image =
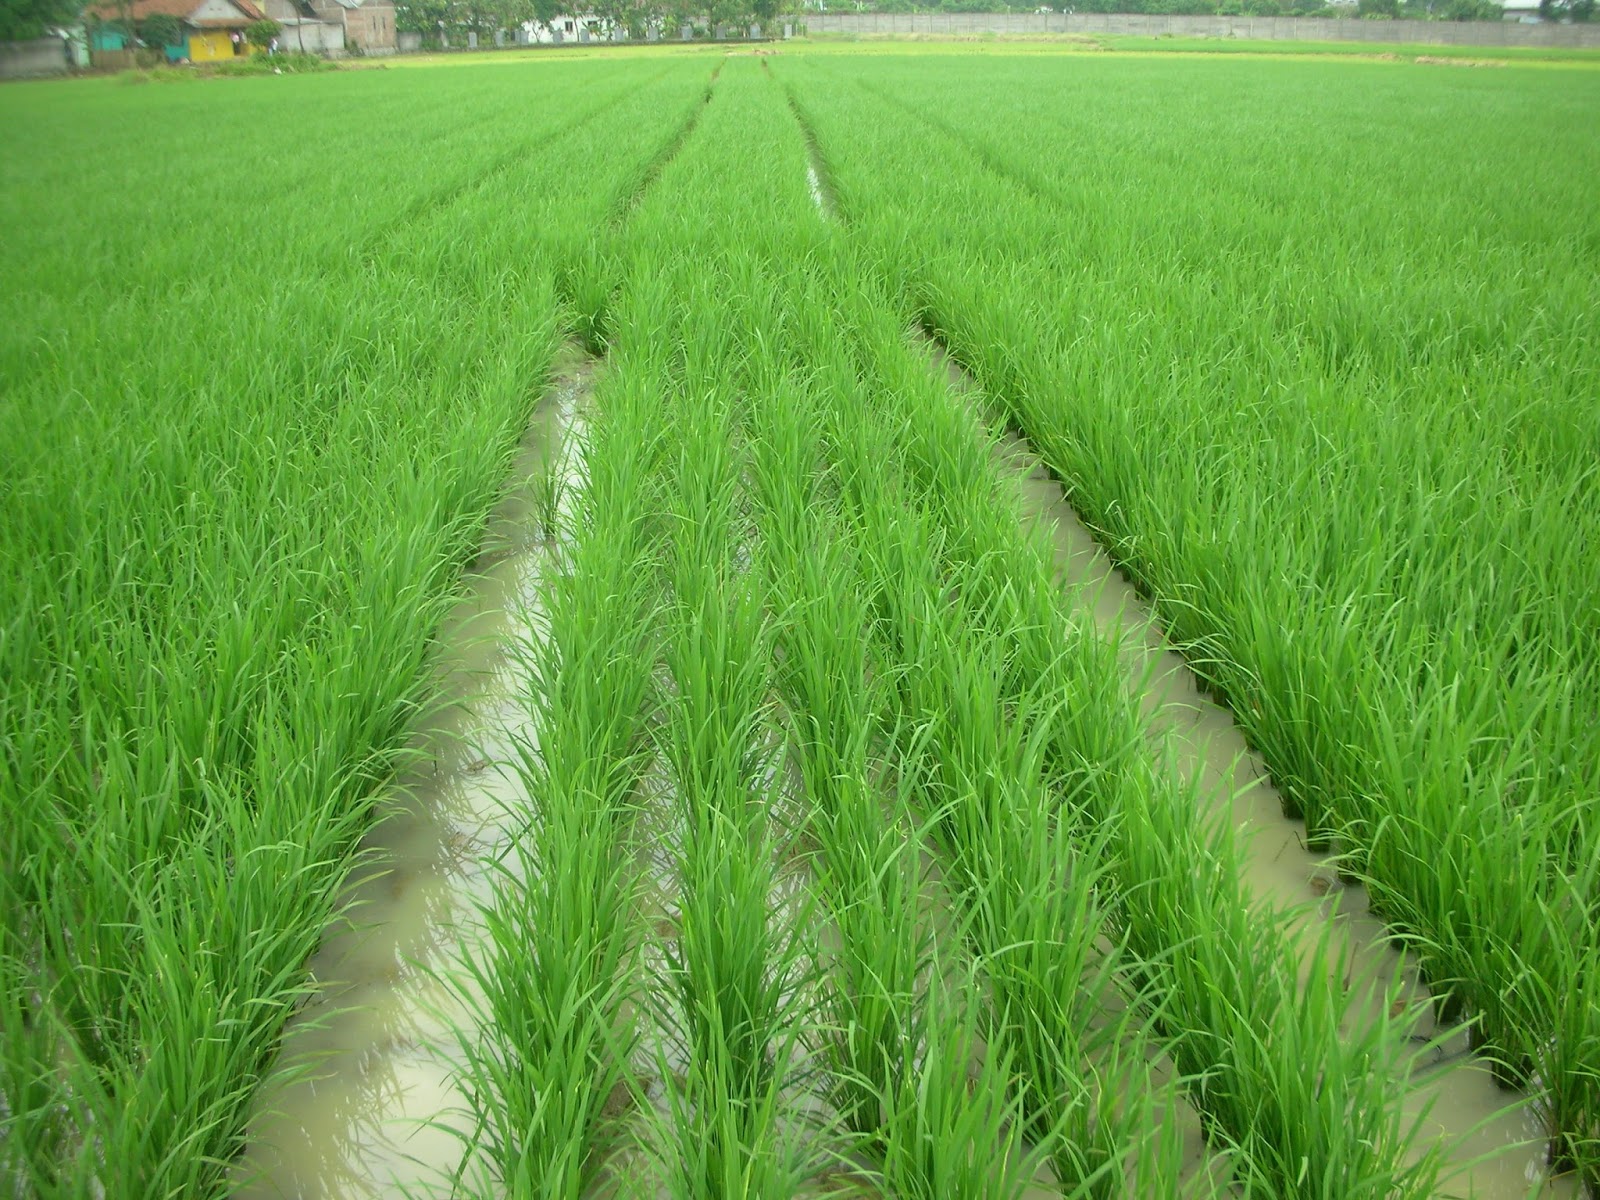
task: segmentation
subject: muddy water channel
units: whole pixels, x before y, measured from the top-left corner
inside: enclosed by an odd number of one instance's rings
[[[1239,832],[1246,883],[1252,895],[1279,909],[1302,912],[1307,956],[1323,922],[1335,922],[1336,967],[1351,981],[1372,981],[1377,1004],[1393,981],[1407,1000],[1427,996],[1412,964],[1392,947],[1381,923],[1370,912],[1363,887],[1343,882],[1330,860],[1307,849],[1304,822],[1288,818],[1264,763],[1249,747],[1228,711],[1204,694],[1195,675],[1166,641],[1151,607],[1116,568],[1071,507],[1059,483],[1024,438],[1007,431],[996,445],[999,464],[1018,490],[1024,520],[1047,527],[1063,584],[1083,597],[1098,630],[1121,644],[1151,730],[1164,741],[1185,781],[1195,786],[1210,815],[1229,821]],[[1535,1099],[1497,1087],[1487,1064],[1471,1055],[1464,1032],[1437,1044],[1419,1060],[1406,1110],[1412,1117],[1425,1109],[1421,1140],[1453,1145],[1445,1194],[1503,1200],[1530,1196],[1577,1197],[1578,1191],[1568,1179],[1549,1180],[1545,1162],[1545,1135]],[[973,394],[976,385],[935,344],[925,344],[958,392]],[[1419,1050],[1437,1031],[1426,1022],[1418,1028]]]
[[[478,906],[488,899],[509,841],[528,808],[520,779],[510,765],[534,739],[529,703],[521,695],[519,652],[540,642],[539,590],[559,551],[548,537],[560,481],[574,484],[575,460],[563,454],[586,400],[594,364],[569,348],[520,446],[507,493],[490,517],[482,551],[466,575],[463,597],[438,633],[436,709],[413,729],[408,744],[410,765],[397,778],[343,898],[344,916],[330,928],[310,966],[319,992],[287,1030],[277,1074],[268,1080],[251,1126],[251,1142],[236,1172],[237,1195],[254,1200],[448,1194],[454,1173],[487,1188],[483,1165],[463,1159],[463,1133],[471,1127],[461,1083],[459,1037],[477,1027],[469,976],[461,954],[477,937]]]

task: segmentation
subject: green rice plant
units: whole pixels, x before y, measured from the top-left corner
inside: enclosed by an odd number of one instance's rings
[[[637,789],[649,757],[646,723],[655,705],[653,680],[658,552],[645,520],[661,458],[648,435],[647,399],[630,374],[596,398],[599,421],[589,427],[584,476],[566,570],[545,582],[548,642],[525,648],[526,699],[537,715],[538,745],[519,745],[517,767],[532,805],[518,852],[484,914],[489,955],[468,960],[480,1000],[480,1038],[467,1044],[476,1130],[501,1185],[512,1195],[584,1196],[597,1185],[624,1136],[619,1101],[632,1093],[631,1062],[638,1038],[633,1012],[638,965],[636,891],[628,849]],[[545,465],[550,474],[567,467],[559,458]]]
[[[791,750],[812,815],[805,834],[814,851],[805,859],[814,893],[828,920],[826,947],[820,951],[819,1025],[829,1071],[826,1094],[841,1126],[870,1153],[882,1156],[889,1132],[884,1098],[899,1094],[926,1036],[921,986],[931,970],[932,940],[919,862],[923,840],[910,825],[905,788],[893,785],[878,757],[894,739],[881,728],[885,699],[880,675],[869,664],[866,605],[851,584],[857,574],[845,547],[820,511],[822,474],[814,397],[799,387],[779,387],[750,412],[752,488],[765,532],[762,557],[773,602],[776,683],[786,709]]]
[[[918,521],[892,518],[898,501],[883,489],[902,450],[872,438],[850,392],[820,401],[793,387],[779,390],[781,403],[756,407],[755,494],[767,504],[774,553],[785,568],[773,574],[782,614],[778,635],[801,772],[817,802],[817,885],[833,921],[838,950],[830,960],[831,1058],[840,1064],[838,1096],[845,1122],[882,1153],[891,1128],[877,1126],[886,1093],[905,1084],[905,1071],[915,1058],[931,929],[922,933],[915,834],[905,804],[933,764],[957,760],[971,776],[929,799],[930,821],[956,860],[957,927],[983,959],[993,1012],[998,970],[1014,988],[1002,998],[1010,1015],[984,1018],[994,1047],[1034,1052],[1012,1084],[1029,1100],[1026,1124],[1043,1152],[1069,1167],[1056,1178],[1085,1194],[1132,1168],[1151,1187],[1178,1177],[1171,1140],[1159,1155],[1122,1137],[1137,1125],[1141,1141],[1154,1129],[1138,1083],[1146,1069],[1138,1029],[1146,1019],[1121,1006],[1121,1027],[1093,1026],[1114,986],[1112,969],[1085,970],[1102,919],[1086,919],[1094,867],[1081,877],[1029,875],[1066,847],[1052,835],[1046,859],[1028,850],[1029,812],[1050,826],[1043,809],[994,793],[987,780],[995,773],[1019,783],[1029,775],[1028,757],[1015,744],[958,749],[942,731],[951,706],[999,712],[1003,706],[957,670],[946,687],[934,648],[944,618],[921,597],[945,594],[935,572],[937,540],[905,540]],[[1071,1146],[1059,1136],[1066,1115],[1054,1086],[1070,1076],[1083,1118],[1101,1097],[1090,1097],[1081,1072],[1089,1058],[1125,1036],[1133,1049],[1106,1055],[1104,1080],[1122,1085],[1129,1122],[1118,1130],[1085,1118]],[[866,664],[873,628],[893,606],[878,598],[869,609],[854,588],[906,589],[924,605],[903,626],[920,639]],[[806,477],[816,475],[818,430],[853,443],[820,483],[837,480],[845,497],[866,496],[871,516],[845,522],[817,514],[831,499]],[[884,721],[873,710],[918,681],[943,690],[920,700],[907,693],[904,737],[871,732]],[[1027,953],[1062,968],[1028,993],[1023,973],[1010,967]],[[874,740],[895,746],[899,768],[866,770]],[[960,728],[1013,737],[1026,725],[962,720]],[[1084,989],[1077,1008],[1053,992],[1067,976]],[[871,569],[861,555],[881,554],[885,543],[901,556]],[[1095,1135],[1107,1161],[1089,1166]],[[1032,1019],[1033,1042],[1018,1032]],[[1105,1114],[1117,1108],[1108,1092]]]
[[[1183,1164],[1181,1141],[1156,1134],[1148,1032],[1147,1006],[1130,1002],[1119,1015],[1111,1002],[1125,985],[1118,975],[1129,971],[1125,948],[1110,940],[1116,932],[1096,905],[1097,892],[1113,890],[1101,875],[1108,871],[1110,832],[1104,829],[1082,846],[1067,847],[1045,812],[1036,807],[998,831],[999,843],[987,852],[990,866],[974,900],[980,941],[991,949],[982,961],[994,1012],[989,1044],[1005,1048],[1017,1065],[1016,1086],[1026,1115],[1024,1133],[1033,1144],[1048,1147],[1055,1180],[1085,1195],[1106,1196],[1177,1190]]]
[[[1007,1087],[1013,1065],[992,1047],[983,1047],[980,990],[973,981],[942,982],[936,966],[927,1000],[925,1048],[897,1072],[898,1087],[882,1099],[886,1114],[882,1179],[888,1193],[932,1200],[936,1197],[1015,1198],[1023,1196],[1037,1176],[1039,1151],[1029,1149],[1022,1139],[1021,1100]]]
[[[54,169],[5,198],[31,231],[0,352],[8,381],[0,559],[5,565],[0,797],[11,836],[0,850],[0,989],[28,1011],[7,1042],[5,1108],[38,1114],[42,1091],[56,1097],[24,1160],[3,1151],[5,1174],[39,1193],[215,1195],[241,1148],[254,1093],[274,1062],[281,1027],[308,993],[304,966],[333,916],[335,897],[415,714],[426,704],[428,643],[476,543],[557,342],[553,263],[526,230],[580,225],[658,126],[651,111],[689,82],[690,68],[633,93],[620,74],[574,108],[557,102],[508,146],[493,117],[524,104],[503,90],[438,83],[442,100],[487,95],[488,121],[458,127],[458,157],[439,156],[398,180],[382,147],[346,172],[296,138],[268,143],[253,166],[290,161],[282,189],[197,149],[190,170],[156,180],[136,151],[107,150],[82,192],[63,202]],[[106,145],[105,131],[139,114],[192,142],[260,119],[246,98],[118,98],[94,88],[46,124],[62,147]],[[234,211],[259,182],[260,217],[223,270],[176,232],[146,230],[126,248],[130,195],[139,211]],[[617,136],[621,157],[585,175],[527,152],[576,146],[597,132]],[[377,83],[351,124],[398,129],[406,95]],[[270,231],[303,226],[307,203],[327,217],[295,252]],[[453,121],[422,120],[419,139],[449,138]],[[351,86],[333,77],[287,81],[290,88]],[[84,228],[108,250],[85,253]]]
[[[1506,71],[1453,80],[1371,64],[944,61],[652,61],[332,75],[179,89],[15,88],[0,98],[17,150],[0,165],[1,296],[0,713],[0,1170],[21,1194],[218,1194],[285,1022],[309,992],[304,970],[425,692],[427,650],[566,326],[611,359],[579,503],[548,473],[537,520],[561,550],[542,593],[551,637],[523,665],[539,743],[519,748],[530,817],[486,912],[489,940],[460,986],[483,996],[468,1046],[477,1142],[509,1191],[573,1196],[616,1185],[618,1145],[650,1140],[675,1194],[790,1194],[826,1162],[873,1166],[892,1192],[1014,1195],[1045,1171],[1069,1194],[1168,1194],[1183,1186],[1180,1135],[1164,1116],[1181,1086],[1245,1191],[1291,1196],[1427,1195],[1452,1148],[1421,1145],[1406,1103],[1416,1014],[1345,971],[1337,940],[1254,901],[1231,831],[1209,827],[1148,734],[1117,655],[1058,588],[1047,546],[1022,531],[987,434],[904,333],[923,325],[983,384],[982,411],[1025,432],[1263,755],[1316,843],[1335,849],[1505,1082],[1535,1087],[1554,1166],[1595,1181],[1600,1150],[1595,804],[1599,765],[1595,357],[1586,75]],[[665,823],[672,865],[666,920],[648,937],[632,873],[652,828]],[[212,256],[149,214],[241,211],[251,218]],[[312,145],[292,117],[310,101],[337,100],[348,119]],[[141,129],[182,137],[187,170],[155,172]]]
[[[1125,931],[1138,992],[1160,1000],[1157,1016],[1219,1144],[1236,1147],[1236,1170],[1257,1185],[1287,1194],[1355,1195],[1362,1189],[1425,1195],[1438,1166],[1433,1154],[1407,1165],[1416,1125],[1400,1115],[1409,1028],[1404,1019],[1365,1024],[1353,1033],[1342,1028],[1361,988],[1330,977],[1304,1005],[1297,995],[1297,962],[1279,920],[1251,903],[1241,888],[1236,854],[1228,843],[1212,844],[1199,860],[1215,866],[1196,875],[1193,853],[1213,838],[1197,825],[1195,804],[1156,772],[1112,647],[1099,645],[1071,615],[1038,548],[1020,535],[968,417],[959,415],[922,365],[920,387],[901,337],[885,313],[867,328],[857,370],[895,371],[894,382],[876,395],[901,398],[907,409],[883,412],[938,518],[902,502],[897,512],[861,521],[879,546],[876,568],[891,659],[917,667],[901,677],[902,702],[915,721],[950,721],[950,736],[930,740],[928,758],[939,835],[966,880],[986,881],[992,868],[983,849],[1030,805],[1019,798],[1049,783],[1068,803],[1052,811],[1069,835],[1074,824],[1102,824],[1114,865],[1107,911]],[[840,472],[862,503],[879,504],[886,496],[870,458]],[[1348,1094],[1325,1081],[1356,1091],[1372,1129],[1347,1129]],[[1021,764],[1017,792],[1002,791],[994,764]],[[1292,1035],[1302,1052],[1283,1060],[1275,1047]],[[1230,1008],[1240,994],[1258,1001],[1249,1013]],[[839,447],[868,449],[856,433]],[[1164,847],[1174,858],[1164,863],[1148,857]],[[1170,887],[1172,903],[1147,907]],[[957,808],[941,802],[951,795],[968,798]]]
[[[677,1195],[790,1194],[807,1168],[794,1130],[779,1120],[798,1048],[806,902],[783,885],[772,817],[781,784],[770,725],[770,637],[759,573],[750,567],[743,508],[742,468],[715,343],[684,345],[684,378],[659,416],[671,433],[671,488],[666,500],[668,604],[663,656],[670,693],[656,741],[671,787],[676,896],[671,935],[663,941],[659,983],[672,1002],[660,1019],[681,1043],[686,1062],[681,1077],[661,1064],[670,1106],[663,1136],[675,1153],[666,1186]]]
[[[1585,256],[1547,215],[1583,176],[1593,151],[1554,131],[1529,142],[1515,113],[1535,94],[1557,109],[1580,104],[1581,84],[1508,78],[1483,86],[1485,131],[1522,170],[1479,169],[1481,144],[1455,153],[1439,80],[1390,80],[1396,94],[1440,100],[1421,130],[1385,119],[1382,100],[1330,65],[1316,107],[1212,108],[1172,123],[1160,105],[1219,80],[1162,68],[1117,115],[1064,97],[1097,95],[1099,65],[1062,90],[1000,85],[1001,75],[932,77],[893,63],[872,84],[902,102],[863,128],[848,72],[784,62],[779,68],[825,150],[843,215],[912,316],[934,326],[1062,477],[1077,507],[1158,606],[1165,626],[1239,720],[1317,840],[1339,843],[1347,867],[1369,881],[1376,908],[1415,949],[1450,1015],[1471,1016],[1509,1079],[1528,1080],[1555,1027],[1569,1030],[1558,1091],[1576,1096],[1593,1086],[1583,980],[1573,972],[1594,942],[1594,923],[1550,918],[1571,874],[1593,859],[1588,780],[1600,759],[1587,735],[1596,659],[1574,633],[1593,624],[1593,570],[1573,550],[1595,519],[1593,474],[1573,449],[1594,445],[1594,419],[1573,390],[1593,374],[1592,340],[1583,330]],[[948,106],[949,88],[968,85],[1014,115],[1018,140],[998,141],[988,105]],[[1231,71],[1238,85],[1277,95],[1293,68],[1257,64]],[[1326,128],[1329,102],[1373,138],[1300,139],[1289,128]],[[1417,214],[1406,199],[1427,190],[1451,216]],[[1536,173],[1549,206],[1521,194]],[[1305,195],[1340,197],[1333,208],[1301,203]]]
[[[793,1129],[786,1127],[785,1093],[798,1046],[793,1007],[799,964],[797,934],[804,917],[775,902],[769,846],[747,847],[745,831],[715,809],[691,835],[696,843],[677,874],[679,912],[672,941],[664,948],[664,980],[677,1004],[668,1022],[684,1040],[688,1060],[681,1076],[672,1073],[663,1050],[660,1066],[669,1101],[668,1144],[675,1153],[667,1190],[676,1196],[791,1195],[808,1170],[808,1154]]]

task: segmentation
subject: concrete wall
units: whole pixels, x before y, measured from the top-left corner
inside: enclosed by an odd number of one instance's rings
[[[49,37],[21,42],[0,42],[0,79],[36,78],[67,73],[68,63],[64,41],[59,37]]]
[[[1134,14],[942,13],[923,14],[809,13],[803,19],[810,34],[938,35],[942,34],[1099,33],[1146,36],[1169,35],[1243,39],[1375,42],[1497,47],[1501,46],[1600,47],[1600,25],[1527,24],[1516,22],[1375,21],[1277,17],[1163,16]]]
[[[370,4],[342,12],[346,45],[355,47],[365,53],[376,55],[395,52],[397,44],[396,12],[390,4]]]
[[[299,24],[285,23],[278,35],[278,48],[280,53],[299,53],[303,48],[306,53],[326,55],[330,57],[342,57],[345,52],[345,37],[343,27],[335,23],[298,18]]]

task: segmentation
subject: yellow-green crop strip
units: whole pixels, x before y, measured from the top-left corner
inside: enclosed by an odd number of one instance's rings
[[[1027,437],[1263,756],[1291,806],[1414,953],[1446,1023],[1465,1022],[1508,1086],[1534,1094],[1551,1174],[1600,1188],[1600,227],[1592,202],[1600,80],[1586,71],[1428,71],[1408,63],[785,52],[773,58],[651,54],[146,85],[100,80],[0,90],[0,121],[13,131],[0,184],[0,743],[0,1196],[219,1196],[341,885],[426,693],[428,647],[564,339],[601,359],[573,454],[583,482],[562,507],[523,684],[539,732],[514,763],[527,810],[469,970],[481,1028],[461,1031],[474,1142],[507,1195],[582,1197],[629,1187],[681,1196],[788,1195],[837,1183],[905,1196],[1435,1196],[1479,1146],[1430,1143],[1409,1113],[1421,1015],[1317,958],[1333,944],[1253,896],[1234,831],[1209,824],[1147,727],[1120,660],[1019,520],[982,419],[998,416]],[[917,329],[943,344],[982,390],[957,395]],[[1187,1162],[1177,1092],[1205,1135],[1209,1167]]]

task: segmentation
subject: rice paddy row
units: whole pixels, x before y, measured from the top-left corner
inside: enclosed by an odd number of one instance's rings
[[[1176,75],[1153,83],[1119,118],[1070,85],[1050,95],[1025,85],[957,109],[936,103],[952,82],[894,68],[850,84],[830,67],[828,83],[796,84],[845,212],[884,254],[916,313],[936,328],[1040,450],[1256,743],[1313,841],[1339,849],[1341,869],[1367,884],[1373,907],[1412,948],[1448,1022],[1465,1019],[1508,1083],[1541,1087],[1554,1161],[1594,1181],[1600,1143],[1600,1064],[1594,826],[1600,752],[1599,586],[1591,529],[1600,515],[1594,477],[1596,340],[1594,230],[1550,224],[1594,158],[1559,118],[1524,138],[1511,117],[1541,89],[1493,88],[1469,98],[1440,97],[1420,120],[1390,76],[1372,75],[1338,127],[1311,138],[1310,92],[1270,119],[1198,107]],[[1469,106],[1484,119],[1467,145],[1455,115]],[[1187,118],[1164,127],[1148,114],[1176,104]],[[1404,202],[1427,189],[1439,206],[1421,215]],[[1271,86],[1272,69],[1239,80],[1245,88]],[[869,104],[878,118],[863,137],[859,113]]]

